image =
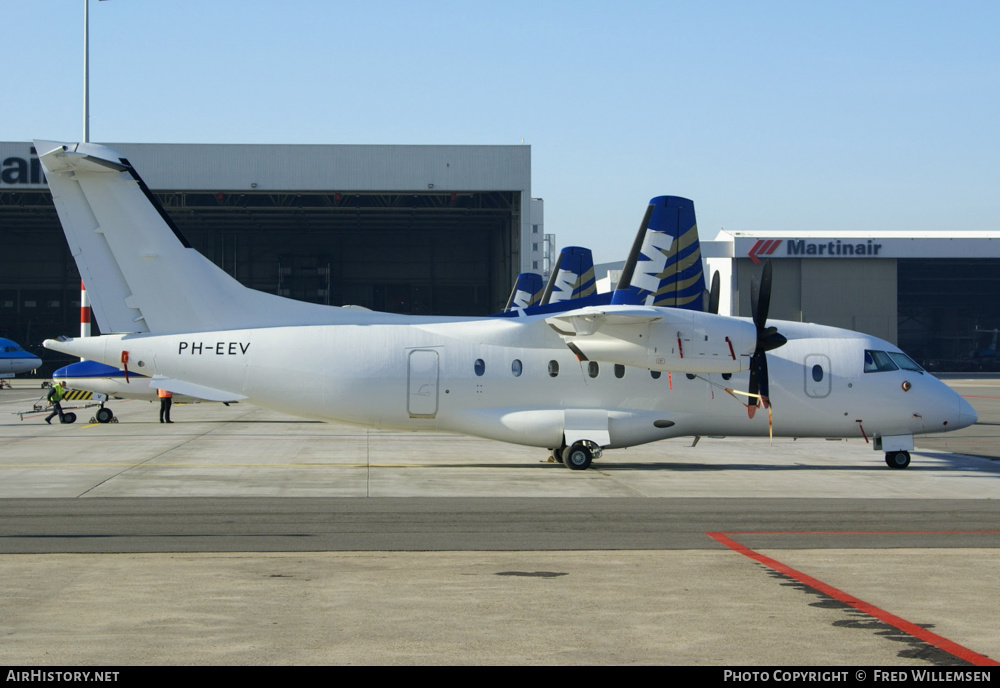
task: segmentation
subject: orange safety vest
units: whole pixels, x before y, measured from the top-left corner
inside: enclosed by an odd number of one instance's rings
[[[172,393],[167,390],[163,389],[159,389],[157,390],[158,394],[158,397],[163,398],[170,398],[172,397]]]

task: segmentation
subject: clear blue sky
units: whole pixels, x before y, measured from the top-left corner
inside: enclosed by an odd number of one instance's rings
[[[662,194],[684,195],[695,200],[702,238],[711,238],[720,230],[897,230],[1000,229],[1000,2],[805,2],[553,2],[387,2],[211,0],[91,0],[91,140],[101,142],[470,144],[528,144],[532,147],[533,194],[545,199],[546,227],[562,245],[589,245],[599,262],[624,258],[649,197]],[[0,0],[5,66],[0,75],[0,141],[81,138],[83,0]]]

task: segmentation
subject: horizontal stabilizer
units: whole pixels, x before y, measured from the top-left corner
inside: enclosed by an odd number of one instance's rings
[[[149,385],[161,389],[165,389],[175,394],[183,395],[208,401],[221,402],[235,402],[247,399],[247,396],[233,393],[179,380],[155,376]]]

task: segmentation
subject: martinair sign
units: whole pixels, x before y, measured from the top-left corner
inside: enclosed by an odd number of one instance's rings
[[[878,257],[883,245],[870,239],[855,243],[840,240],[822,241],[795,239],[758,239],[751,247],[747,254],[755,264],[760,264],[762,258],[779,257]],[[778,251],[784,245],[784,251]]]
[[[769,259],[827,259],[856,260],[901,259],[940,259],[953,258],[976,259],[1000,259],[1000,233],[989,231],[947,230],[915,233],[884,231],[866,235],[856,232],[804,238],[787,235],[779,238],[742,235],[733,236],[733,257],[747,256],[755,265]]]

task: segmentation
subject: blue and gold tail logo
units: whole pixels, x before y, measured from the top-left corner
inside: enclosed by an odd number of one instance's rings
[[[623,271],[622,278],[612,302],[616,304],[647,305],[702,310],[706,288],[693,202],[688,199],[662,195],[651,200],[636,243]]]

